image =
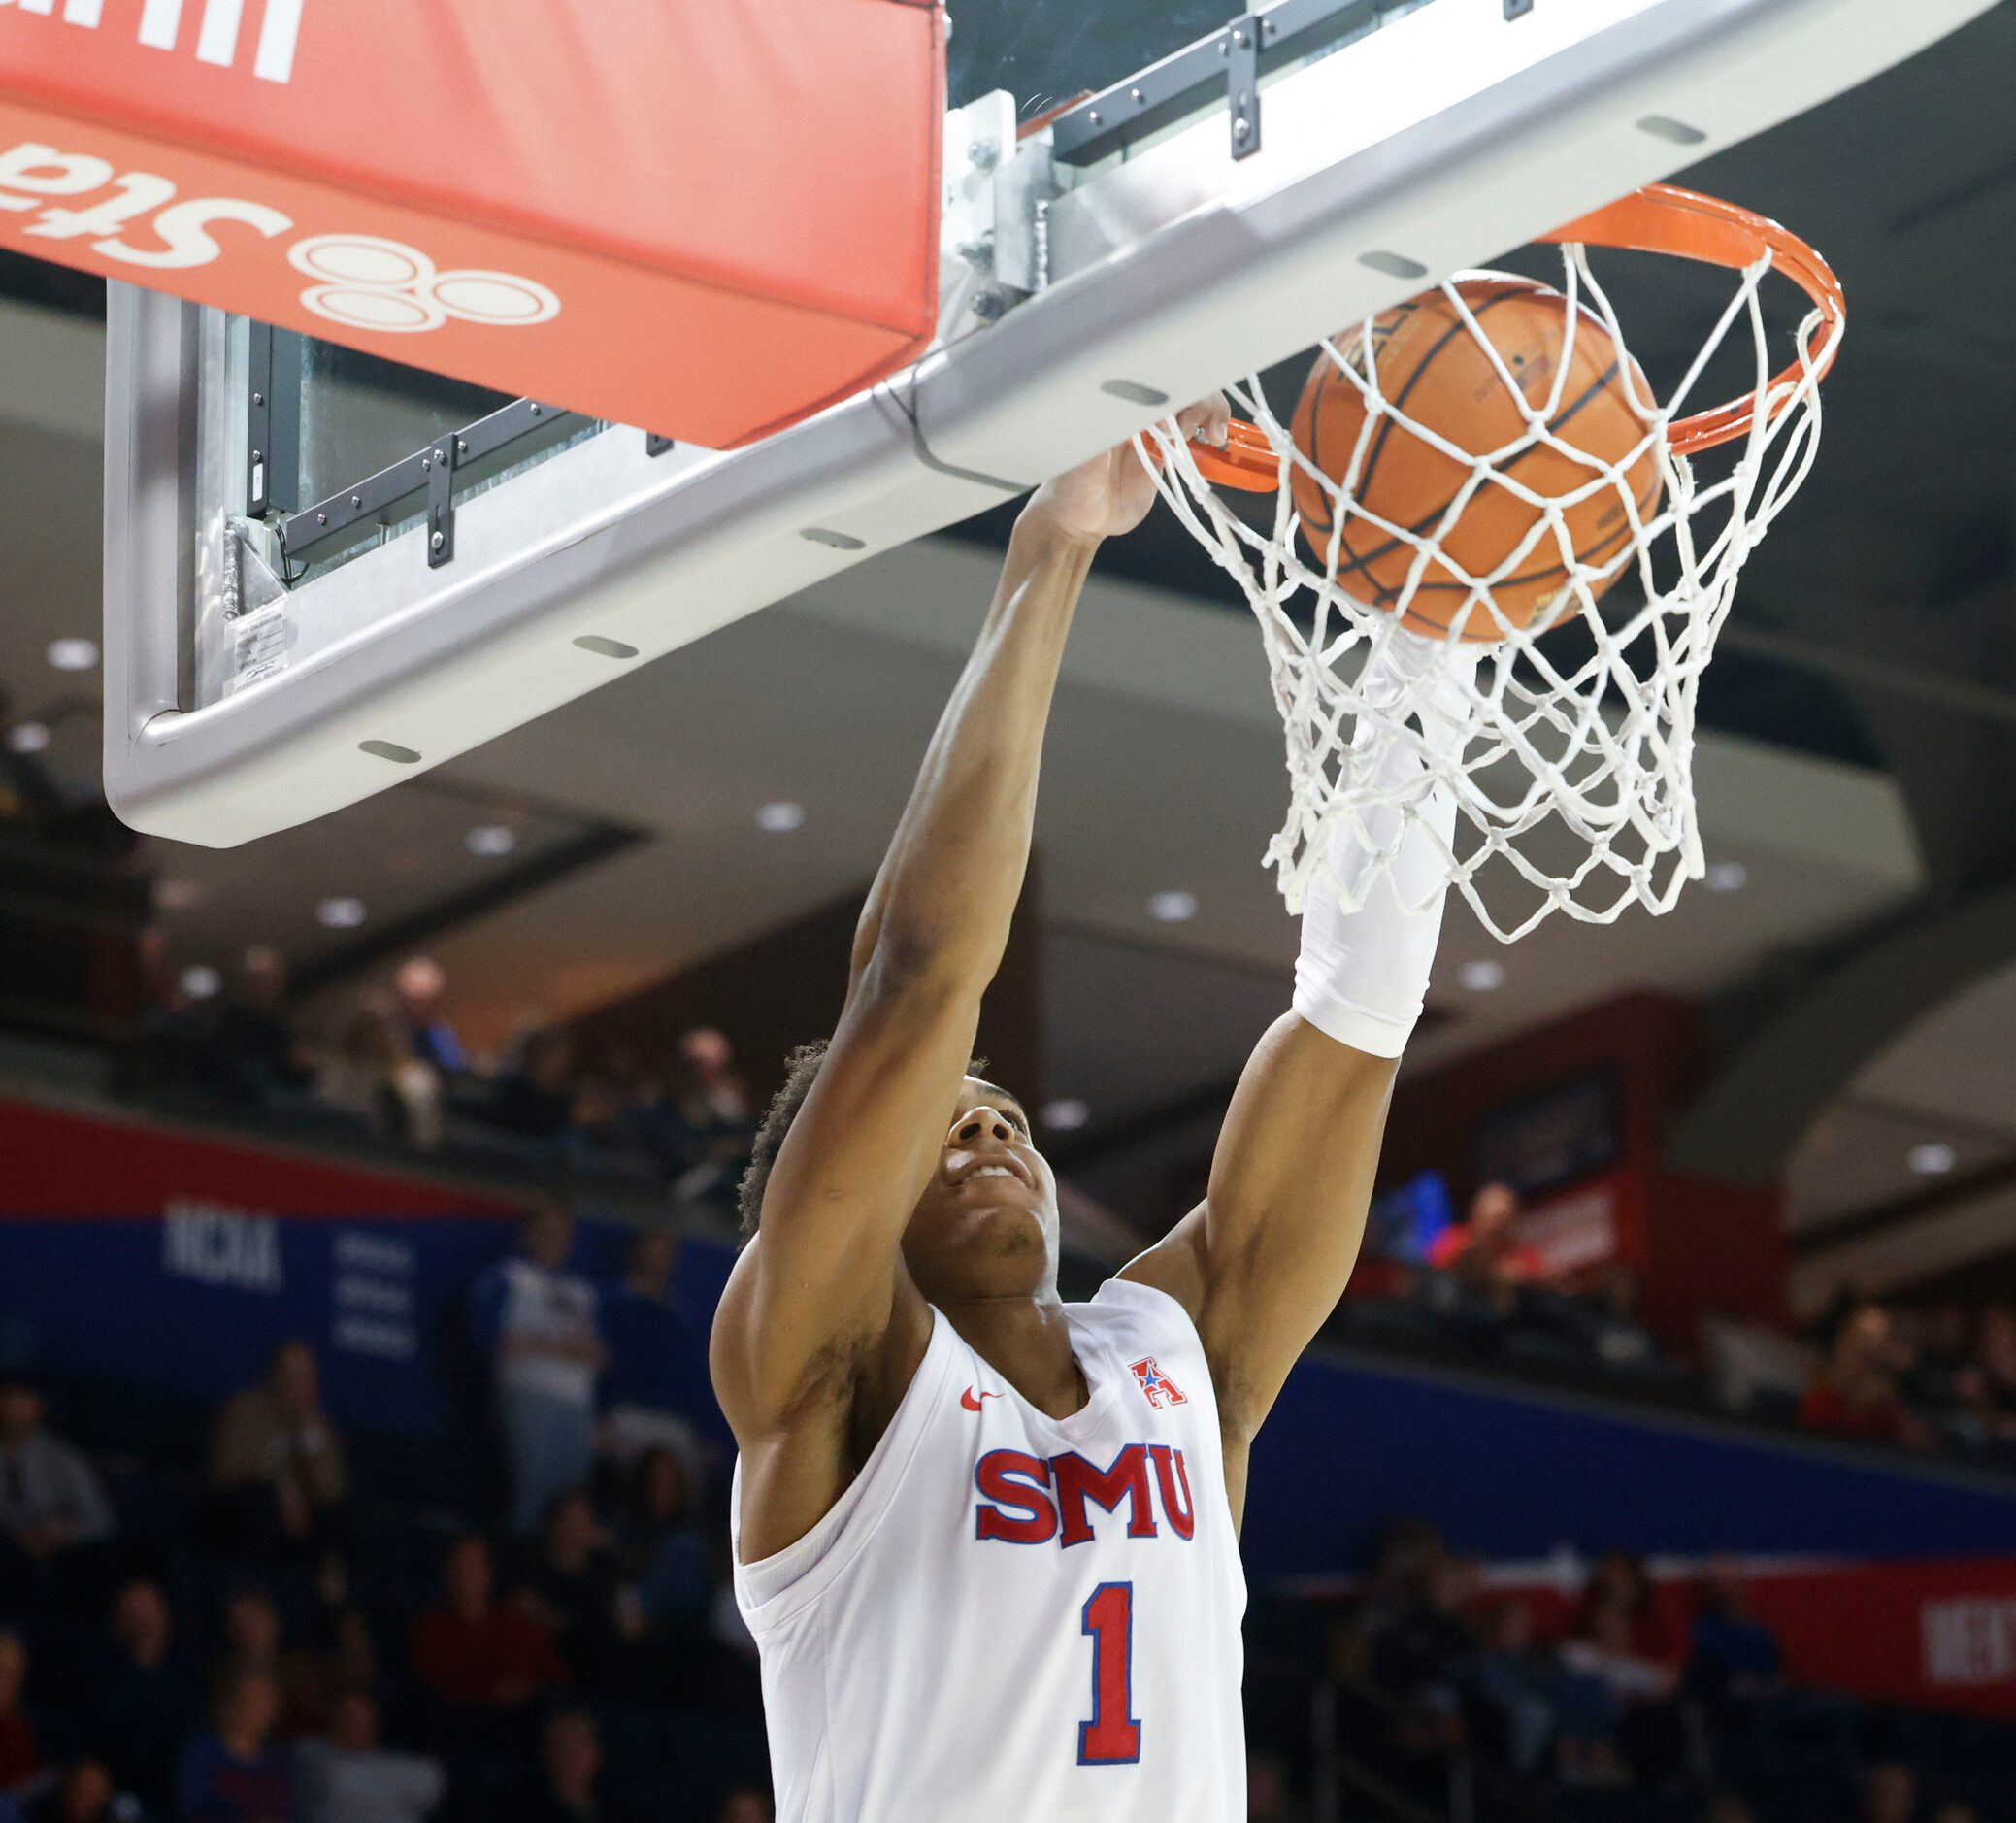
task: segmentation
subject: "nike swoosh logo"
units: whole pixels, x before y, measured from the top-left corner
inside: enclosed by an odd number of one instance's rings
[[[961,1396],[961,1406],[968,1410],[976,1413],[982,1410],[982,1400],[1002,1398],[1003,1394],[987,1391],[975,1392],[975,1388],[970,1387]]]

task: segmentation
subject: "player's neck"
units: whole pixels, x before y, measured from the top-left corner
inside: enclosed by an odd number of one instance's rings
[[[1074,1415],[1089,1400],[1089,1383],[1074,1353],[1069,1324],[1062,1304],[1052,1295],[935,1300],[957,1333],[1028,1403],[1054,1419]]]

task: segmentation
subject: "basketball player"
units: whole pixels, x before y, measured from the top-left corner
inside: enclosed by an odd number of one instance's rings
[[[1406,915],[1383,882],[1350,917],[1328,888],[1305,915],[1294,1008],[1260,1042],[1230,1108],[1204,1203],[1082,1306],[1059,1302],[1057,1185],[1016,1097],[974,1074],[969,1052],[1024,879],[1044,730],[1072,615],[1098,547],[1146,516],[1154,483],[1130,445],[1044,485],[1022,513],[977,646],[942,720],[859,926],[845,1009],[829,1044],[801,1054],[759,1140],[743,1199],[753,1236],[735,1268],[712,1331],[712,1377],[741,1450],[732,1501],[736,1597],[759,1643],[779,1817],[786,1823],[1221,1823],[1245,1816],[1239,1527],[1250,1444],[1298,1356],[1338,1302],[1359,1248],[1397,1057],[1421,1009],[1440,914]],[[1432,899],[1444,865],[1431,844],[1396,856],[1407,904]],[[1184,431],[1222,443],[1227,408],[1217,399],[1182,414]],[[1369,858],[1345,836],[1329,857],[1343,879]],[[1430,800],[1429,825],[1449,836],[1454,807]],[[1424,713],[1430,739],[1457,740],[1458,708],[1445,727]]]

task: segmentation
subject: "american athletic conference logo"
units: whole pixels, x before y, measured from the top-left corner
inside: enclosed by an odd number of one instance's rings
[[[184,14],[200,17],[192,45],[198,61],[224,69],[238,66],[248,0],[142,0],[136,38],[142,47],[172,52],[184,49]],[[253,52],[252,74],[259,79],[280,83],[291,82],[307,0],[265,0],[262,21]],[[0,8],[17,7],[21,14],[58,18],[72,26],[97,30],[103,25],[107,0],[0,0]]]
[[[1161,1370],[1154,1357],[1144,1357],[1130,1363],[1130,1371],[1151,1409],[1158,1409],[1187,1403],[1186,1397]]]

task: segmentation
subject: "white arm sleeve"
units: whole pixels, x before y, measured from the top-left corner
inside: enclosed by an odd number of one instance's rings
[[[1301,1016],[1340,1044],[1380,1057],[1399,1058],[1421,1013],[1440,929],[1456,813],[1455,796],[1445,783],[1430,784],[1421,747],[1451,760],[1459,757],[1473,724],[1473,680],[1483,647],[1473,645],[1444,651],[1443,645],[1397,627],[1370,658],[1360,692],[1380,710],[1396,712],[1405,700],[1420,729],[1418,743],[1385,718],[1362,713],[1352,741],[1352,766],[1371,768],[1378,795],[1365,810],[1342,817],[1329,840],[1328,874],[1317,874],[1305,909],[1294,1006]],[[1359,909],[1345,912],[1338,887]]]

